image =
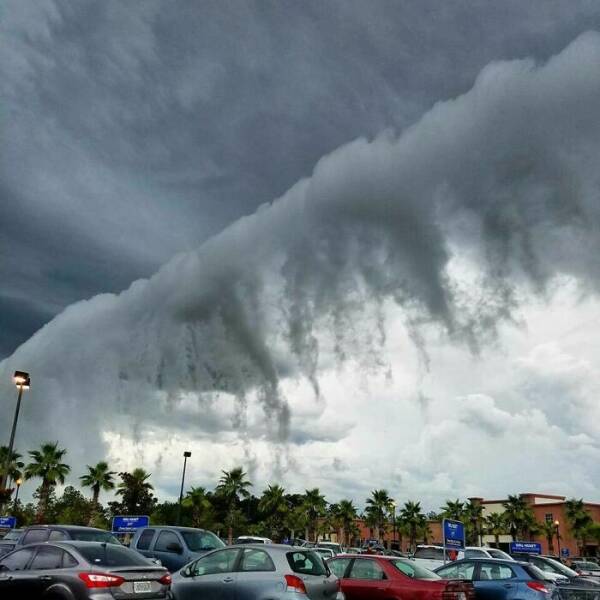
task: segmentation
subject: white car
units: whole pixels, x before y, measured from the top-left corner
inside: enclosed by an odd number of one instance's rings
[[[234,539],[234,544],[271,544],[273,543],[271,539],[265,537],[255,536],[240,536]]]
[[[442,546],[430,545],[418,545],[411,559],[413,560],[421,566],[432,571],[437,568],[444,565],[444,550]]]
[[[343,551],[342,546],[338,543],[325,541],[321,541],[317,543],[316,547],[319,548],[325,548],[330,550],[335,554],[333,555],[341,554]]]
[[[483,547],[466,547],[463,551],[459,551],[457,559],[459,560],[467,558],[492,558],[506,560],[514,560],[511,556],[500,549],[482,546]]]

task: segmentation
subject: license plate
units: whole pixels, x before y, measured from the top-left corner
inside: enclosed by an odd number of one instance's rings
[[[133,589],[134,593],[147,593],[152,591],[152,586],[151,582],[147,582],[143,581],[145,582],[134,582],[133,585]]]

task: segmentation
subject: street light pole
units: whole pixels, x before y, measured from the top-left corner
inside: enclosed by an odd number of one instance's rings
[[[396,545],[396,504],[393,500],[392,504],[393,514],[393,542],[394,548]]]
[[[0,489],[5,489],[9,478],[9,473],[14,447],[14,443],[23,390],[30,388],[30,378],[28,373],[20,371],[15,371],[14,376],[14,381],[18,389],[18,397],[13,421],[8,451],[4,467],[0,481]]]
[[[14,500],[13,505],[13,513],[16,513],[17,508],[17,504],[20,487],[22,483],[22,479],[18,478],[15,482],[16,486],[16,491]]]
[[[560,559],[561,554],[560,541],[559,527],[560,523],[557,519],[554,523],[554,524],[556,528],[556,532],[558,551],[558,555]]]
[[[182,504],[184,487],[186,468],[187,458],[191,457],[191,451],[184,451],[184,461],[182,477],[181,484],[179,499],[177,515],[177,525],[180,525]]]

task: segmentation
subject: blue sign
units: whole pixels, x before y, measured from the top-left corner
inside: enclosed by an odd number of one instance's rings
[[[149,526],[149,516],[114,516],[112,524],[112,531],[115,533],[133,533],[140,528]]]
[[[446,549],[457,550],[464,549],[465,545],[465,536],[464,525],[462,522],[448,519],[443,519],[443,530],[444,546]]]
[[[10,516],[1,516],[0,519],[0,529],[14,529],[16,526],[16,517]]]
[[[537,554],[541,554],[542,549],[540,543],[534,542],[521,542],[517,541],[510,543],[510,553],[520,553]]]
[[[561,556],[564,557],[569,557],[570,555],[570,550],[567,548],[562,548],[561,551]]]

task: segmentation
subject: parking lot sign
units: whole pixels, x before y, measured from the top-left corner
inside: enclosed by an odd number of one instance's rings
[[[460,521],[448,519],[443,519],[443,535],[444,561],[445,561],[448,551],[457,551],[465,548],[465,533],[464,524]]]
[[[16,517],[12,516],[0,516],[0,529],[14,529],[16,526]]]
[[[569,548],[562,548],[561,551],[561,556],[565,558],[567,558],[570,556],[570,552]]]
[[[117,533],[134,533],[138,529],[149,525],[149,516],[114,516],[112,524],[112,532]]]
[[[524,542],[516,541],[510,543],[510,553],[520,553],[537,554],[541,554],[542,551],[541,544],[536,542]]]

